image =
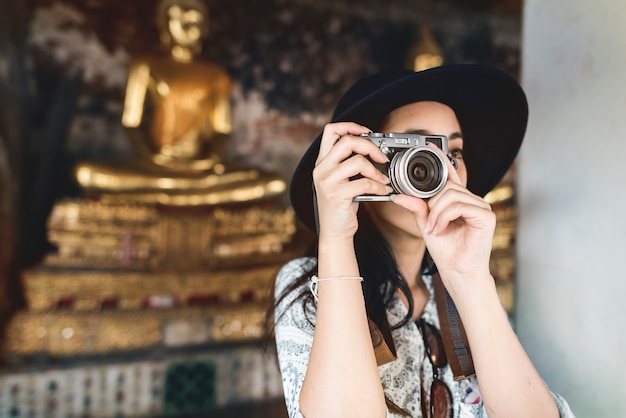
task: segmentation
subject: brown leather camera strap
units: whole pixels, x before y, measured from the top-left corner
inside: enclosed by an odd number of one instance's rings
[[[436,304],[438,312],[440,325],[440,329],[447,358],[453,373],[455,380],[461,380],[475,375],[474,366],[470,349],[465,331],[457,310],[451,297],[442,282],[440,275],[437,271],[432,277]]]
[[[368,322],[372,343],[374,348],[374,352],[378,367],[397,359],[395,346],[388,321],[385,319],[381,328],[378,328],[376,324],[372,320],[368,318]]]

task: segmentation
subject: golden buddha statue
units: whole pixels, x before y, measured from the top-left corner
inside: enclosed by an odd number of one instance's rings
[[[84,191],[91,195],[97,195],[107,201],[129,201],[143,203],[158,203],[177,206],[210,205],[258,200],[281,194],[285,189],[285,182],[279,175],[254,169],[238,169],[226,166],[220,157],[232,132],[230,105],[231,79],[225,71],[214,64],[197,59],[201,49],[201,43],[208,31],[208,12],[202,2],[197,0],[163,0],[159,2],[157,18],[162,44],[170,54],[162,56],[146,56],[135,59],[130,69],[122,119],[136,153],[133,157],[104,162],[83,162],[76,167],[76,179]]]

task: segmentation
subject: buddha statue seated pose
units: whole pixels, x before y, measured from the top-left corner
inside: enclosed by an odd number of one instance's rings
[[[210,205],[259,200],[280,194],[285,190],[285,182],[278,174],[263,172],[258,169],[230,167],[221,158],[232,131],[230,105],[231,79],[222,68],[197,58],[200,52],[202,40],[208,31],[208,12],[202,2],[195,0],[164,0],[159,3],[157,17],[162,44],[169,53],[162,56],[146,56],[135,59],[130,69],[122,118],[135,152],[133,156],[110,161],[80,163],[76,168],[76,178],[81,188],[89,195],[96,195],[106,200],[164,204],[178,206]]]

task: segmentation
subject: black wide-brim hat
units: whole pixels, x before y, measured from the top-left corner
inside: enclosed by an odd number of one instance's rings
[[[503,71],[492,67],[472,64],[442,66],[419,72],[404,69],[376,74],[357,81],[344,95],[339,102],[332,117],[332,122],[354,122],[372,129],[379,129],[387,115],[396,108],[419,101],[433,101],[442,103],[453,109],[459,122],[464,140],[463,156],[468,172],[468,190],[483,197],[501,180],[511,166],[520,148],[526,129],[528,117],[528,106],[525,94],[517,81]],[[293,208],[301,221],[315,231],[312,172],[318,155],[322,133],[320,133],[305,153],[295,170],[290,184],[290,197]]]

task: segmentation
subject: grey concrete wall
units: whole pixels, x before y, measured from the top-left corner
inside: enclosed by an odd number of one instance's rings
[[[626,129],[626,3],[622,0],[578,1],[564,0],[526,0],[524,10],[522,61],[522,82],[528,94],[530,105],[530,122],[528,134],[519,159],[517,186],[519,211],[516,326],[519,336],[548,384],[567,398],[578,417],[626,417],[626,392],[622,379],[626,374],[626,270]]]

